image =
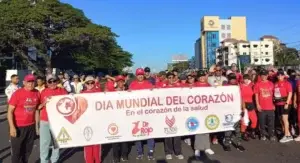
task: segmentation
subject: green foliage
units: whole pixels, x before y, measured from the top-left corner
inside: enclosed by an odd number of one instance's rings
[[[279,50],[276,54],[275,52],[275,57],[274,55],[276,65],[281,67],[286,66],[295,66],[300,64],[300,61],[297,54],[298,54],[298,53],[297,49],[293,48],[284,47],[280,52]]]
[[[74,8],[71,5],[62,3],[57,0],[36,0],[37,3],[33,4],[26,0],[9,0],[0,2],[0,47],[1,53],[7,55],[13,53],[34,70],[41,73],[44,71],[45,67],[49,69],[53,67],[64,69],[81,68],[85,70],[91,70],[99,68],[112,68],[120,71],[124,67],[132,65],[131,59],[133,55],[128,52],[123,50],[117,43],[116,39],[117,35],[112,32],[110,28],[103,26],[94,24],[86,17],[82,11]],[[42,61],[35,61],[30,59],[27,54],[28,47],[36,47],[38,52],[38,57]],[[46,54],[51,46],[52,57]]]
[[[183,61],[185,62],[181,62],[173,64],[173,70],[175,68],[179,70],[179,72],[182,72],[188,69],[189,69],[189,61]]]

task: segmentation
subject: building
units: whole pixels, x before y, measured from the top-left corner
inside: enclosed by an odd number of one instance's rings
[[[207,68],[216,63],[216,51],[217,49],[220,45],[223,40],[230,38],[234,38],[240,40],[247,40],[247,38],[246,17],[231,17],[228,19],[220,19],[219,16],[204,16],[201,21],[201,34],[200,38],[196,41],[195,46],[196,69],[197,68]]]
[[[248,41],[233,39],[224,39],[226,40],[222,41],[222,45],[220,46],[216,52],[217,63],[229,66],[234,63],[237,64],[250,65],[248,64],[255,65],[274,65],[274,45],[273,41],[269,40],[253,41]]]
[[[187,55],[180,54],[178,55],[173,55],[172,58],[172,63],[187,62],[188,60],[188,59]]]

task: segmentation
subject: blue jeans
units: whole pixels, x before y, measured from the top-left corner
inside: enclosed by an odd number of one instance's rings
[[[59,148],[54,148],[54,144],[52,138],[52,136],[50,130],[49,122],[44,121],[40,121],[40,157],[41,163],[47,163],[49,162],[49,158],[51,161],[51,163],[57,163],[59,158]],[[49,156],[49,152],[51,148],[52,152],[51,158],[50,159]]]
[[[155,143],[154,139],[148,139],[147,141],[147,145],[149,152],[153,152]],[[137,150],[138,155],[142,155],[143,153],[142,141],[139,141],[135,142],[135,143]]]

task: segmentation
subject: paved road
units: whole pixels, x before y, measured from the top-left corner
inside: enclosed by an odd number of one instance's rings
[[[175,159],[170,161],[166,161],[164,157],[163,147],[163,143],[160,142],[156,143],[156,147],[155,151],[156,161],[150,161],[146,160],[140,161],[135,160],[135,148],[133,147],[130,153],[130,159],[129,163],[150,163],[148,162],[157,163],[223,163],[300,163],[300,143],[292,142],[287,144],[273,143],[266,141],[267,142],[262,142],[258,140],[248,142],[244,142],[247,151],[242,153],[235,150],[231,152],[224,152],[220,145],[215,145],[211,148],[217,153],[201,161],[196,161],[193,157],[193,151],[190,147],[183,143],[183,153],[187,159],[179,161]],[[5,113],[1,112],[5,107],[0,105],[0,133],[1,137],[0,142],[0,163],[10,163],[10,148],[8,140],[8,136],[7,131],[8,131],[7,122],[5,117]],[[66,163],[84,163],[83,156],[82,148],[72,149],[62,150],[61,162]],[[39,145],[37,139],[29,163],[38,163],[39,153]],[[103,163],[111,163],[111,153],[109,145],[104,145],[104,159]]]

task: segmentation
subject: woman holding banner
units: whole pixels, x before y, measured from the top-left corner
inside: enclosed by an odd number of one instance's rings
[[[152,84],[147,80],[145,80],[145,76],[144,78],[145,73],[143,69],[142,68],[138,68],[137,70],[136,68],[136,80],[135,80],[130,84],[129,88],[130,92],[132,90],[136,90],[151,89],[152,91],[153,87]],[[147,142],[149,152],[148,153],[148,159],[150,160],[154,160],[154,147],[155,143],[154,139],[148,139]],[[141,141],[137,141],[136,143],[137,153],[137,159],[142,159],[143,157],[143,152],[142,143]]]
[[[89,146],[85,146],[84,149],[84,155],[86,163],[101,163],[101,145],[91,145]],[[93,76],[87,76],[85,80],[85,84],[86,90],[85,90],[80,93],[93,93],[100,92],[101,90],[97,88],[96,89],[95,80]]]

